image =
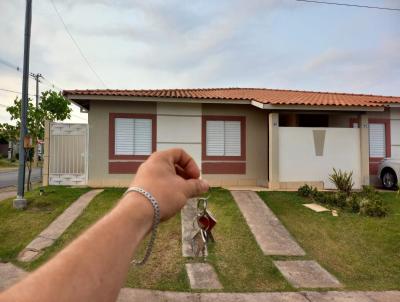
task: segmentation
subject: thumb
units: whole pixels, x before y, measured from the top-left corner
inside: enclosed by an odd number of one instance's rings
[[[192,198],[193,197],[198,196],[208,191],[209,187],[209,185],[207,181],[200,179],[190,179],[185,181],[185,191],[188,198]]]

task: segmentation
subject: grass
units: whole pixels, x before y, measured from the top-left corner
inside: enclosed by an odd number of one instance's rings
[[[28,203],[27,209],[22,211],[13,208],[12,203],[13,198],[0,202],[0,260],[5,262],[10,261],[15,262],[17,256],[20,251],[44,229],[75,200],[82,194],[89,190],[88,188],[78,188],[74,189],[65,187],[51,187],[45,189],[46,193],[40,197],[38,189],[27,193],[26,196]]]
[[[215,268],[225,291],[240,292],[263,291],[276,291],[293,290],[273,264],[271,257],[265,256],[257,244],[245,220],[233,199],[229,191],[222,189],[212,189],[211,196],[208,206],[218,221],[218,223],[213,234],[217,243],[210,246],[208,260]]]
[[[339,217],[333,217],[329,212],[317,213],[306,208],[301,204],[310,200],[300,197],[294,192],[261,192],[260,195],[309,255],[337,277],[345,286],[345,290],[389,290],[400,289],[400,202],[395,193],[381,193],[385,204],[390,210],[388,217],[384,218],[377,218],[365,217],[349,213],[339,212]]]
[[[20,162],[16,161],[12,162],[7,159],[3,158],[0,158],[0,170],[4,168],[17,168],[19,163]]]
[[[244,219],[228,191],[221,189],[212,189],[209,207],[218,219],[218,224],[213,233],[217,242],[209,247],[209,255],[207,259],[215,268],[225,291],[243,292],[260,291],[277,291],[290,290],[292,289],[274,266],[270,257],[264,256],[254,239]],[[143,266],[132,266],[128,275],[126,287],[180,291],[191,291],[185,268],[185,263],[192,262],[202,262],[203,258],[195,259],[182,257],[181,234],[181,225],[180,216],[179,215],[160,225],[153,252],[148,262]],[[46,250],[38,259],[31,263],[17,263],[27,270],[33,270],[48,260],[113,207],[123,193],[123,189],[110,188],[105,190],[95,198],[78,218],[54,244]],[[143,254],[146,243],[145,241],[140,247],[137,258]]]
[[[156,242],[153,252],[147,264],[139,267],[132,266],[128,275],[127,284],[128,287],[168,290],[186,291],[190,289],[184,266],[184,260],[181,256],[181,232],[180,217],[177,216],[167,222],[160,225]],[[47,248],[43,254],[36,260],[29,264],[23,263],[18,264],[28,270],[32,270],[41,265],[57,253],[86,229],[113,208],[123,193],[125,189],[115,188],[110,188],[104,190],[101,194],[97,195],[83,212],[77,219],[51,247]],[[138,258],[143,252],[146,243],[143,243],[140,248]]]

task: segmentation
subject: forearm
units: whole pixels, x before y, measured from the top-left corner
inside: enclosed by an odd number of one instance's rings
[[[110,301],[115,300],[121,287],[125,281],[131,259],[140,242],[150,229],[152,224],[153,210],[148,200],[144,197],[137,193],[130,193],[120,201],[118,205],[108,214],[54,258],[41,268],[4,294],[3,299],[9,301],[13,298],[22,301]]]

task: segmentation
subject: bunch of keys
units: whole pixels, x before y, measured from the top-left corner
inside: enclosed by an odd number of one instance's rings
[[[195,256],[197,257],[201,254],[205,257],[205,252],[206,246],[209,241],[215,242],[214,238],[211,231],[217,222],[215,218],[212,215],[207,209],[207,202],[209,197],[205,198],[199,198],[197,205],[197,214],[194,223],[196,222],[199,229],[193,237],[192,240],[192,249]]]

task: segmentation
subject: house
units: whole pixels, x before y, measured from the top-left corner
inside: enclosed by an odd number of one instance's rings
[[[88,130],[87,165],[85,169],[87,184],[91,186],[126,186],[142,162],[154,151],[177,147],[181,147],[191,154],[201,169],[202,176],[215,186],[227,185],[266,186],[276,189],[296,188],[305,182],[319,187],[332,188],[329,178],[333,168],[352,171],[355,187],[377,182],[377,166],[382,157],[400,157],[400,97],[271,89],[235,88],[217,88],[213,89],[122,90],[65,90],[64,95],[88,113]],[[50,169],[49,174],[58,172]],[[53,155],[50,150],[50,162]]]

